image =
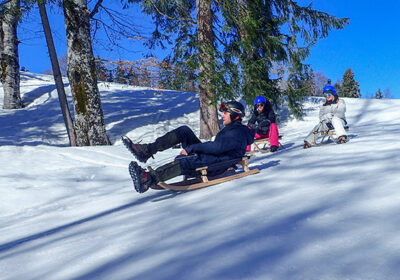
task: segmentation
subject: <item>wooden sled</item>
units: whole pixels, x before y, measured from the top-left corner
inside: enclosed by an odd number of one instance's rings
[[[335,129],[331,129],[327,131],[317,132],[315,132],[313,133],[312,142],[313,145],[320,145],[324,143],[326,138],[326,140],[330,139],[334,142],[337,143],[337,141],[334,137],[335,133],[336,135]],[[317,139],[320,135],[322,137],[321,142],[320,140],[317,144]],[[349,131],[349,126],[345,125],[347,126],[344,127],[345,131]]]
[[[254,147],[253,151],[249,152],[252,153],[258,152],[267,153],[271,151],[265,147],[269,147],[270,143],[269,138],[264,138],[262,139],[255,139],[253,145],[254,143]],[[283,145],[282,145],[279,140],[279,148],[283,148]],[[282,135],[279,135],[279,139],[280,141],[282,139]]]
[[[231,175],[226,176],[226,173],[218,176],[212,177],[207,176],[207,170],[212,170],[215,168],[221,168],[221,162],[213,165],[201,167],[195,170],[201,173],[201,177],[199,178],[184,179],[183,181],[169,184],[164,182],[159,182],[158,185],[160,188],[165,189],[177,191],[186,191],[193,190],[210,186],[251,175],[255,174],[260,172],[257,168],[250,170],[248,166],[248,162],[251,156],[246,156],[240,159],[224,162],[222,164],[228,167],[238,164],[243,167],[243,172],[235,173]]]

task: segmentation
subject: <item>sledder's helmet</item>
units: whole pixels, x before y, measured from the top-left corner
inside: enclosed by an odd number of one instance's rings
[[[323,88],[323,92],[324,94],[327,93],[332,93],[336,98],[337,94],[334,86],[330,85],[328,85]]]
[[[230,102],[222,103],[221,104],[219,111],[223,112],[228,111],[230,114],[231,120],[232,122],[237,121],[241,121],[241,120],[245,115],[245,108],[240,102],[234,101],[228,101]]]
[[[266,101],[266,98],[263,96],[259,96],[257,97],[256,97],[254,101],[254,105],[256,105],[260,103],[264,103],[265,105]]]

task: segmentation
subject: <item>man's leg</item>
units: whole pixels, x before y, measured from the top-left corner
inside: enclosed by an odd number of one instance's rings
[[[135,156],[138,160],[145,163],[147,160],[159,151],[163,151],[176,145],[182,143],[183,148],[193,144],[202,143],[196,136],[190,128],[186,126],[182,126],[167,133],[163,136],[157,138],[155,142],[148,144],[135,144],[128,140],[123,138],[124,143],[127,147]]]
[[[201,143],[201,142],[190,128],[186,126],[181,126],[167,133],[163,136],[156,139],[155,143],[148,144],[148,151],[153,155],[159,151],[163,151],[172,147],[180,143],[181,143],[183,148],[193,144]]]
[[[164,165],[157,168],[157,169],[150,171],[155,177],[157,181],[157,183],[161,181],[166,181],[175,177],[182,175],[181,167],[179,161],[173,161],[175,162],[168,163]]]

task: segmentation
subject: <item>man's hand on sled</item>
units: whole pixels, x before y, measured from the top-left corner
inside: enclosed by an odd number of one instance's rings
[[[186,150],[184,149],[182,149],[180,153],[182,155],[183,155],[187,156],[188,154]]]

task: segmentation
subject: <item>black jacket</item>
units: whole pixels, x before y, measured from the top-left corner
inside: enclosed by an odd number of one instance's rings
[[[257,105],[254,106],[253,114],[248,122],[248,126],[257,129],[257,133],[260,134],[268,134],[269,129],[271,123],[275,123],[276,119],[275,114],[269,101],[267,101],[262,112],[259,114],[257,110]]]
[[[214,163],[220,162],[243,157],[246,151],[247,145],[253,144],[254,138],[254,133],[246,126],[239,122],[235,122],[223,128],[216,136],[215,140],[191,145],[185,148],[189,156],[179,156],[175,159],[180,161],[182,172],[185,175],[191,175],[194,169],[204,166],[208,166]]]

